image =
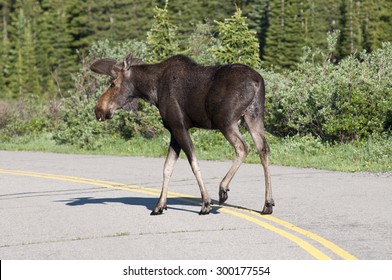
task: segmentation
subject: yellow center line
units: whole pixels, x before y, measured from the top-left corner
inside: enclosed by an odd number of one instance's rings
[[[225,213],[235,216],[253,223],[266,229],[276,233],[290,240],[309,253],[315,258],[321,260],[327,260],[332,259],[309,243],[297,236],[280,228],[274,226],[266,222],[267,221],[272,222],[298,233],[317,242],[337,255],[346,260],[353,260],[358,259],[330,241],[311,232],[305,230],[285,221],[272,216],[260,215],[258,212],[246,209],[237,209],[236,207],[226,206],[223,208],[219,206],[219,211]],[[103,180],[98,180],[94,179],[71,176],[15,170],[0,169],[0,173],[7,174],[49,179],[93,185],[111,189],[128,191],[156,196],[161,192],[155,188],[144,187]],[[194,201],[200,197],[174,192],[169,192],[167,197],[192,203],[198,205],[201,203]]]
[[[272,216],[263,216],[264,219],[274,222],[294,231],[299,233],[307,237],[316,241],[336,254],[345,260],[357,260],[357,258],[330,241],[318,235],[311,232],[298,227],[290,223]],[[257,215],[259,216],[260,214],[254,211],[250,210],[241,210],[250,213],[253,215]]]

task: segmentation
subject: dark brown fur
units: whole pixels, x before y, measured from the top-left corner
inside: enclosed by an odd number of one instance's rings
[[[243,117],[258,151],[264,169],[265,181],[265,202],[262,213],[271,215],[274,205],[271,188],[269,169],[269,148],[264,135],[264,114],[265,92],[264,80],[259,73],[247,66],[240,64],[235,64],[216,66],[202,66],[185,56],[174,56],[158,64],[145,65],[136,60],[129,55],[122,63],[108,59],[98,60],[91,65],[91,71],[112,76],[114,80],[111,86],[98,100],[95,110],[97,119],[101,121],[112,118],[115,110],[122,107],[135,98],[141,98],[155,105],[158,109],[162,118],[164,126],[170,131],[171,137],[168,153],[164,166],[163,183],[160,199],[151,214],[155,215],[160,214],[166,209],[168,184],[176,161],[181,151],[185,152],[197,180],[202,195],[202,208],[199,214],[208,214],[211,209],[211,201],[202,180],[193,145],[188,129],[194,127],[209,129],[219,129],[234,148],[237,156],[232,166],[220,184],[219,192],[220,204],[224,203],[228,198],[229,184],[240,165],[248,153],[248,148],[239,131],[238,122]]]

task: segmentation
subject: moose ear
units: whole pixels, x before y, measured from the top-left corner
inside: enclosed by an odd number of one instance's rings
[[[123,65],[125,70],[129,70],[131,66],[138,65],[139,65],[143,64],[142,60],[138,59],[139,58],[134,57],[132,53],[130,53],[125,57]]]
[[[120,71],[123,66],[123,62],[118,62],[114,60],[110,59],[100,59],[91,64],[90,69],[91,70],[96,73],[101,74],[108,75],[112,77],[112,78],[116,78],[118,76],[118,72]]]
[[[133,63],[133,58],[132,54],[128,54],[125,58],[123,63],[124,67],[125,70],[129,70]]]

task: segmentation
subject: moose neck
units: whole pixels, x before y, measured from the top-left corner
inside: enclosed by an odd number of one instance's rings
[[[143,99],[152,104],[157,106],[158,102],[157,87],[158,89],[158,80],[160,76],[159,69],[153,65],[138,65],[133,67],[132,68],[132,73],[131,80],[134,86],[137,93],[136,97]]]

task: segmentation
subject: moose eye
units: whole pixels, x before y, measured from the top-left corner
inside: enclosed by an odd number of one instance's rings
[[[110,86],[111,88],[115,87],[115,85],[113,81]]]

